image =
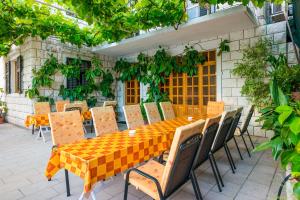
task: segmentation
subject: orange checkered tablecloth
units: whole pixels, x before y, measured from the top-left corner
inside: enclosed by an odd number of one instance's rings
[[[47,114],[34,114],[32,115],[27,115],[24,123],[27,128],[32,125],[35,125],[35,127],[45,126],[49,126],[49,119]],[[83,113],[82,116],[84,120],[90,120],[92,119],[91,112],[89,111],[87,111]]]
[[[75,143],[60,146],[53,149],[45,173],[46,177],[50,179],[62,168],[66,169],[76,175],[81,177],[84,181],[84,192],[87,193],[91,191],[94,184],[95,184],[99,181],[107,179],[136,165],[137,164],[159,155],[170,148],[176,128],[180,126],[185,125],[192,122],[187,120],[187,117],[182,117],[172,120],[159,122],[151,125],[147,125],[137,128],[135,136],[130,137],[128,131],[118,132],[101,136],[91,139],[85,139]],[[196,116],[193,121],[206,118],[202,116]]]
[[[49,122],[48,115],[44,114],[33,114],[35,115],[30,115],[26,116],[25,123],[24,123],[27,128],[32,125],[35,125],[35,127],[45,126],[49,126]]]

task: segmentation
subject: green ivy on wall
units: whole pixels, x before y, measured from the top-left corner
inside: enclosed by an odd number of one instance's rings
[[[136,79],[145,85],[149,85],[149,88],[147,92],[147,99],[143,102],[157,102],[164,101],[168,100],[168,95],[160,90],[160,85],[165,84],[165,78],[170,76],[171,73],[186,73],[190,76],[197,74],[197,64],[202,64],[206,61],[206,57],[201,53],[200,53],[191,46],[186,46],[184,52],[180,55],[173,56],[169,55],[167,51],[160,47],[153,56],[149,56],[143,53],[140,53],[137,58],[137,62],[133,63],[128,62],[126,59],[121,59],[116,62],[114,69],[118,74],[118,79],[123,82],[131,80]]]
[[[71,64],[63,64],[58,62],[57,58],[52,55],[46,60],[43,66],[39,69],[34,69],[33,72],[32,87],[25,92],[26,96],[31,99],[35,98],[39,101],[48,101],[53,104],[54,102],[53,98],[54,93],[54,89],[52,86],[54,82],[54,75],[59,72],[66,78],[74,78],[78,79],[80,76],[80,66],[81,62],[80,58],[75,59]],[[101,61],[95,58],[92,61],[92,67],[85,72],[85,79],[87,80],[87,84],[79,85],[74,88],[67,88],[63,85],[60,85],[59,94],[63,99],[69,99],[70,101],[81,100],[87,100],[89,106],[94,106],[98,100],[95,96],[91,96],[96,92],[100,92],[104,96],[108,98],[114,98],[111,86],[114,80],[112,75],[109,70],[104,70]],[[52,95],[46,96],[41,96],[39,91],[43,88],[46,88],[53,91]]]

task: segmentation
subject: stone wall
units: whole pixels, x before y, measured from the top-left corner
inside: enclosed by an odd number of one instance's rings
[[[19,55],[23,56],[24,63],[23,76],[23,91],[31,87],[32,73],[32,69],[36,69],[40,68],[47,59],[52,54],[57,57],[59,62],[66,62],[67,57],[74,58],[78,56],[84,60],[90,60],[94,57],[99,58],[102,62],[105,69],[111,69],[114,65],[116,59],[115,58],[92,53],[91,48],[84,47],[79,49],[76,47],[69,44],[63,44],[58,40],[54,38],[50,38],[44,41],[38,38],[28,38],[23,45],[17,47],[13,47],[5,60],[12,60],[16,59]],[[24,120],[27,115],[33,113],[33,105],[34,101],[26,98],[24,92],[21,94],[14,93],[6,95],[6,99],[9,111],[8,110],[7,121],[17,125],[24,126]],[[66,79],[60,74],[56,74],[54,78],[55,82],[53,86],[54,92],[55,99],[58,99],[58,91],[61,84],[66,84]],[[94,94],[98,99],[98,103],[100,106],[106,98],[97,93],[98,94]],[[41,89],[40,94],[47,96],[53,92],[52,90],[45,89]],[[113,89],[116,93],[116,83],[113,83]]]
[[[217,49],[222,40],[227,39],[230,41],[230,52],[221,53],[223,54],[217,57],[217,101],[225,101],[225,109],[228,110],[243,106],[245,111],[247,106],[249,106],[249,102],[247,101],[247,97],[241,95],[240,92],[244,83],[243,79],[233,75],[231,72],[235,65],[242,57],[242,50],[256,43],[261,38],[267,38],[273,41],[272,51],[276,55],[280,53],[286,54],[288,58],[288,62],[291,64],[296,63],[295,55],[291,43],[286,44],[286,23],[283,22],[276,23],[267,25],[263,25],[250,29],[237,31],[197,41],[191,41],[187,44],[200,44],[193,47],[199,51],[204,51]],[[271,133],[266,133],[260,129],[260,124],[254,121],[259,117],[257,111],[252,119],[249,131],[253,134],[258,136],[269,137]],[[182,53],[186,44],[184,44],[164,47],[173,55],[176,55]],[[124,89],[124,85],[120,83],[118,85],[118,100],[124,98]],[[129,60],[135,60],[139,52],[135,52],[137,53],[125,56]],[[143,52],[149,55],[153,55],[157,49],[150,49]],[[145,93],[146,88],[141,86],[141,94]]]

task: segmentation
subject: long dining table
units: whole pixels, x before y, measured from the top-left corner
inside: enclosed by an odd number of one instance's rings
[[[53,147],[45,172],[45,176],[50,180],[60,169],[64,169],[82,178],[84,182],[83,194],[88,194],[92,191],[93,187],[97,182],[106,180],[115,175],[125,171],[137,165],[138,164],[160,155],[165,151],[169,150],[177,127],[179,127],[193,122],[200,119],[206,120],[207,115],[194,115],[191,121],[187,116],[179,117],[172,120],[167,120],[155,123],[150,125],[146,125],[136,128],[136,132],[133,136],[129,134],[129,130],[121,131],[109,134],[102,135],[91,139],[85,139],[69,144]]]

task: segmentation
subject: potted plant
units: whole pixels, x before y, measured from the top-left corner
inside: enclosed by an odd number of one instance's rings
[[[7,107],[6,102],[3,101],[3,96],[4,92],[3,88],[0,88],[0,124],[4,123],[5,119],[5,116],[7,112]]]

